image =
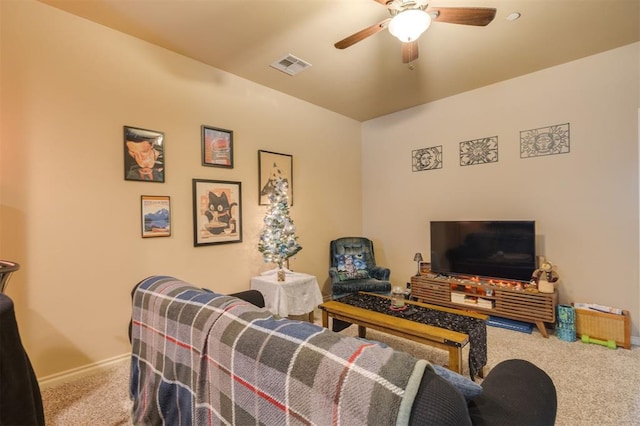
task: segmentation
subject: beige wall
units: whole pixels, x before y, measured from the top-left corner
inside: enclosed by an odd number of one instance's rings
[[[561,302],[590,302],[621,307],[632,312],[633,335],[638,336],[639,313],[638,190],[638,157],[639,57],[640,43],[628,46],[366,122],[363,126],[363,231],[378,242],[378,259],[391,266],[393,283],[403,285],[417,269],[412,257],[417,251],[429,258],[429,220],[531,219],[537,221],[538,251],[557,265],[561,280],[559,287]],[[526,159],[519,159],[519,131],[563,123],[570,123],[571,153]],[[498,135],[499,140],[499,162],[465,167],[459,165],[459,142]],[[411,150],[443,145],[443,169],[411,172]]]
[[[333,237],[361,233],[360,123],[33,1],[0,1],[2,69],[1,188],[0,258],[18,261],[23,267],[13,278],[7,292],[15,301],[22,338],[39,378],[125,354],[129,350],[126,330],[130,312],[130,291],[136,282],[154,273],[171,275],[224,293],[248,288],[250,277],[273,266],[264,264],[256,246],[266,208],[258,205],[257,151],[261,149],[290,154],[294,157],[294,204],[291,211],[303,249],[290,264],[293,269],[317,275],[322,286],[328,282],[328,244]],[[242,181],[243,243],[193,248],[191,179],[196,178]],[[124,181],[122,140],[123,124],[166,132],[166,180],[165,184]],[[233,129],[235,140],[235,167],[231,170],[201,166],[200,129],[201,124]],[[170,195],[173,215],[171,238],[140,238],[140,195]]]
[[[328,241],[337,236],[366,234],[375,241],[378,261],[391,267],[393,283],[404,284],[415,271],[414,252],[429,253],[427,223],[432,219],[536,219],[541,251],[560,267],[562,301],[591,301],[623,307],[633,312],[634,334],[638,336],[638,108],[639,44],[633,45],[361,124],[354,121],[30,0],[0,2],[1,28],[0,258],[19,261],[23,267],[14,277],[7,292],[15,301],[22,336],[39,378],[105,360],[129,351],[125,328],[130,314],[129,293],[134,283],[151,274],[169,274],[225,293],[248,288],[250,277],[271,266],[264,264],[256,248],[265,208],[257,205],[257,150],[264,149],[294,155],[294,205],[291,211],[303,249],[292,262],[292,268],[317,275],[327,294]],[[191,182],[195,178],[242,181],[244,239],[243,243],[193,248]],[[165,131],[167,144],[167,178],[164,184],[123,181],[122,125]],[[519,130],[571,122],[571,154],[522,160],[518,156]],[[235,130],[235,168],[231,170],[201,167],[199,130],[202,123]],[[141,239],[139,233],[140,196],[171,195],[174,234],[169,238]],[[501,160],[496,164],[462,167],[458,166],[458,142],[498,134]],[[411,173],[411,150],[443,144],[446,162],[442,170]]]

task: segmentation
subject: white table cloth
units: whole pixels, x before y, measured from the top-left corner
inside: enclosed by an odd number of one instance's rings
[[[308,274],[287,271],[284,282],[277,281],[277,274],[274,269],[262,275],[251,278],[251,288],[260,291],[264,297],[265,301],[265,307],[271,312],[282,317],[286,317],[290,315],[301,315],[310,313],[323,301],[316,277]]]

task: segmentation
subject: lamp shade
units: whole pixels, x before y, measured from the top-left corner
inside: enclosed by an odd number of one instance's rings
[[[410,9],[401,12],[394,16],[390,22],[388,28],[390,33],[403,42],[410,42],[414,41],[430,26],[431,20],[431,16],[423,10],[417,9]]]
[[[423,258],[421,253],[416,253],[414,256],[414,261],[419,262],[419,261],[423,261]]]

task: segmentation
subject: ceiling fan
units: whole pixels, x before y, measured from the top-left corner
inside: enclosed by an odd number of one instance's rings
[[[373,0],[386,6],[391,16],[373,25],[353,34],[334,44],[337,49],[344,49],[388,27],[390,33],[399,39],[402,43],[402,57],[403,63],[408,63],[418,59],[418,50],[417,39],[430,25],[432,21],[477,26],[486,26],[495,18],[496,8],[464,7],[429,7],[428,0]]]

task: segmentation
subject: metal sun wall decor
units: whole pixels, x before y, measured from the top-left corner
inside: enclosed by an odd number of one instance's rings
[[[568,153],[570,152],[570,123],[556,125],[523,131],[520,132],[520,158],[527,158]]]
[[[442,145],[415,150],[412,151],[412,171],[414,172],[428,170],[438,169],[442,168]]]
[[[497,162],[498,160],[498,136],[494,136],[468,141],[460,142],[459,154],[460,156],[460,166],[483,164]]]

